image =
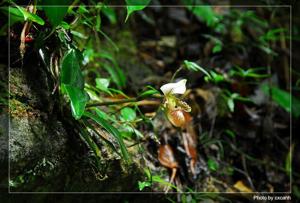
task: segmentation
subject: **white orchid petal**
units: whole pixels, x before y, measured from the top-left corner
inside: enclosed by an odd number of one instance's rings
[[[164,95],[173,94],[184,94],[186,90],[186,84],[187,80],[185,79],[180,80],[179,82],[175,83],[169,83],[164,85],[160,88]]]

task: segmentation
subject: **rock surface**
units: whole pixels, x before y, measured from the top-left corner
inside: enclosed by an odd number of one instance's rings
[[[123,161],[117,156],[110,156],[104,157],[101,163],[103,168],[101,171],[95,171],[92,165],[93,159],[90,152],[85,143],[75,131],[72,122],[68,123],[65,118],[61,116],[56,108],[55,99],[55,95],[51,95],[51,83],[47,79],[46,73],[38,64],[33,64],[31,60],[30,65],[24,64],[23,69],[19,68],[11,68],[10,73],[10,99],[9,118],[7,118],[4,111],[0,116],[1,132],[0,141],[1,145],[0,152],[1,161],[7,159],[7,127],[9,119],[9,136],[10,178],[9,184],[11,192],[98,192],[135,191],[138,189],[137,184],[138,180],[142,179],[142,170],[135,164],[130,166],[124,165]],[[0,182],[5,185],[5,180],[1,174]],[[105,145],[101,145],[101,150],[106,151]]]

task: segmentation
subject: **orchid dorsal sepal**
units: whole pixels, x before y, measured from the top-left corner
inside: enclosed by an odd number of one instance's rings
[[[186,84],[187,80],[185,79],[183,79],[175,83],[168,83],[164,85],[160,88],[164,95],[166,96],[174,94],[184,94],[186,91]]]

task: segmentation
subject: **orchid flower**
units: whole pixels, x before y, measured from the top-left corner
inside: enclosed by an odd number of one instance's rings
[[[169,83],[164,85],[160,88],[164,95],[166,96],[170,94],[184,94],[186,90],[186,84],[187,80],[185,79],[183,79],[178,82],[174,83]]]
[[[186,85],[187,79],[183,79],[175,83],[169,83],[162,86],[161,85],[161,90],[165,96],[165,100],[164,105],[166,114],[169,120],[173,125],[177,127],[183,128],[185,127],[187,123],[191,121],[191,116],[187,113],[191,111],[191,107],[186,103],[180,99],[176,97],[176,94],[184,94],[186,91]]]

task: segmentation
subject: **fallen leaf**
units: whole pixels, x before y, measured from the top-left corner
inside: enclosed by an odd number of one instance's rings
[[[250,193],[254,191],[248,187],[240,180],[236,182],[233,187],[239,191],[242,192],[249,192]]]

